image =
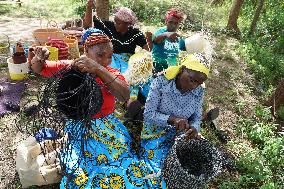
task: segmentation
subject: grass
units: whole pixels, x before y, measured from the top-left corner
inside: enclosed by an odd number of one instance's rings
[[[226,27],[227,19],[228,12],[230,7],[230,3],[225,2],[222,6],[218,6],[210,5],[209,1],[199,0],[185,1],[181,0],[177,0],[171,3],[174,4],[172,5],[179,7],[187,16],[186,23],[186,27],[184,28],[189,28],[195,30],[210,28],[211,31],[216,32],[220,31],[221,30]]]
[[[12,5],[8,4],[4,2],[0,1],[0,15],[4,15],[10,13],[12,10]]]
[[[76,14],[75,8],[82,4],[82,3],[71,0],[59,0],[61,1],[53,0],[44,1],[42,0],[21,0],[22,4],[21,8],[15,3],[0,2],[1,7],[0,8],[0,13],[4,12],[3,13],[3,15],[15,17],[21,16],[22,17],[30,17],[35,18],[52,20],[61,21],[68,19],[69,20],[73,18],[79,18]]]

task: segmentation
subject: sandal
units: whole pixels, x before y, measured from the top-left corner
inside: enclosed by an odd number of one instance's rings
[[[204,119],[202,120],[209,122],[211,122],[216,119],[219,115],[219,108],[217,107],[218,108],[214,108],[208,111]]]
[[[8,101],[4,103],[5,106],[7,110],[11,111],[12,112],[16,112],[20,111],[20,106],[16,104],[12,103],[14,102]]]
[[[216,135],[220,141],[220,142],[225,143],[227,143],[230,139],[229,135],[224,131],[222,130],[216,130]]]

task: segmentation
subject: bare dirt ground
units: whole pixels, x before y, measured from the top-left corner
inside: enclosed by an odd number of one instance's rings
[[[220,115],[217,120],[218,126],[229,133],[232,139],[234,138],[234,126],[238,118],[237,108],[236,104],[245,102],[247,104],[253,106],[257,101],[255,94],[251,89],[255,82],[253,78],[248,72],[246,67],[232,50],[236,42],[236,40],[219,37],[213,39],[215,46],[216,55],[212,67],[211,75],[206,84],[206,94],[205,101],[209,108],[216,107],[220,107]],[[0,188],[14,189],[15,188],[21,188],[15,168],[16,147],[23,138],[22,134],[18,132],[14,124],[14,120],[18,118],[18,114],[11,114],[0,118]],[[27,41],[32,41],[32,31],[35,29],[40,27],[40,19],[22,18],[0,17],[0,34],[7,34],[10,40],[15,42],[20,39]],[[38,85],[37,81],[31,79],[26,81],[27,85],[25,93],[22,97],[21,104],[26,100],[37,87]],[[0,70],[0,81],[7,77],[8,77],[8,71],[6,67],[2,67]],[[245,110],[249,113],[250,108]]]
[[[0,188],[14,189],[15,188],[21,188],[21,187],[16,171],[15,166],[16,148],[19,143],[25,136],[18,131],[15,126],[15,120],[17,120],[18,116],[17,114],[10,114],[0,118],[0,184]],[[11,17],[1,16],[0,19],[0,36],[5,39],[5,35],[7,35],[11,44],[13,44],[17,41],[21,40],[29,44],[33,42],[32,31],[41,27],[41,25],[46,25],[48,21],[42,21],[42,23],[39,19],[31,18],[15,18]],[[22,97],[20,105],[21,104],[22,106],[36,89],[38,85],[38,81],[31,79],[25,81],[26,89]],[[5,66],[6,62],[6,56],[10,55],[2,55],[0,58],[0,62],[1,66],[0,71],[0,83],[8,78],[9,80],[8,68]]]

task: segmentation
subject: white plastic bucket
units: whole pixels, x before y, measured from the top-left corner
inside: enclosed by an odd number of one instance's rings
[[[12,58],[8,58],[7,60],[8,66],[10,77],[13,80],[22,80],[28,77],[29,67],[29,66],[28,62],[20,64],[15,64],[14,65],[13,60]]]

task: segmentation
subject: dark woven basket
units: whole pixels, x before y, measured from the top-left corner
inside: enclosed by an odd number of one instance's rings
[[[177,140],[169,152],[164,162],[162,171],[162,175],[166,181],[168,189],[197,189],[202,187],[220,172],[222,168],[222,156],[218,150],[211,143],[206,140],[194,140],[186,141],[181,139]]]
[[[103,103],[103,99],[102,94],[101,87],[92,76],[86,73],[82,73],[74,69],[70,69],[61,75],[59,80],[58,85],[56,92],[56,97],[57,107],[59,111],[63,113],[69,118],[76,120],[81,119],[85,119],[90,116],[94,115],[100,111]]]

